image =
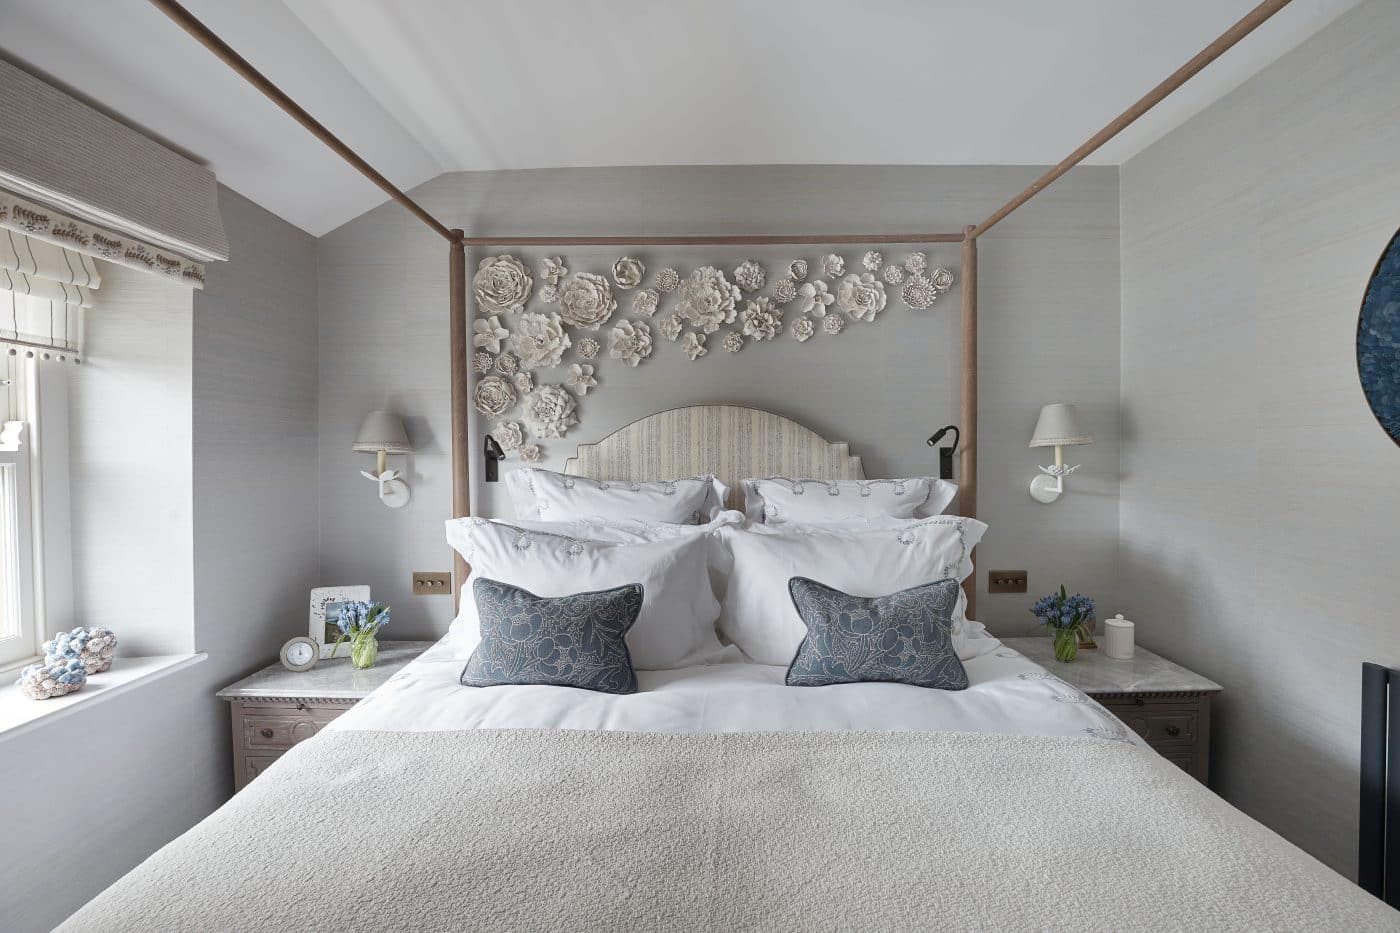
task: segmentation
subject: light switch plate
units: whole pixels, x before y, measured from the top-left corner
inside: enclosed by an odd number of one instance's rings
[[[988,570],[988,594],[1011,593],[1027,593],[1028,573],[1024,570]]]
[[[452,590],[451,582],[452,578],[451,573],[425,572],[412,572],[412,587],[414,595],[450,595]]]

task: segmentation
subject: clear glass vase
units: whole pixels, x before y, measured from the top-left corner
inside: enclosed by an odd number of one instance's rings
[[[358,669],[367,669],[373,667],[377,659],[378,642],[373,631],[366,631],[353,636],[351,640],[351,658],[353,666]]]
[[[1052,634],[1054,653],[1057,660],[1066,663],[1073,662],[1077,657],[1080,639],[1080,626],[1074,626],[1067,628],[1055,628]]]

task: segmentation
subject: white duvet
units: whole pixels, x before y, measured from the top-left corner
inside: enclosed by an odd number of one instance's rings
[[[457,682],[467,656],[449,635],[334,722],[329,729],[420,732],[474,729],[554,729],[659,732],[843,731],[946,731],[1055,736],[1090,735],[1139,743],[1137,736],[1085,694],[989,636],[981,655],[964,662],[971,684],[965,691],[946,691],[883,683],[862,683],[813,688],[784,685],[785,668],[738,661],[727,662],[665,671],[638,671],[639,692],[620,696],[567,687],[537,686],[463,687]]]

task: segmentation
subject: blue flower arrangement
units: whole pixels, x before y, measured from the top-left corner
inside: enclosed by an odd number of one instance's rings
[[[1041,624],[1051,629],[1057,661],[1072,662],[1077,655],[1078,645],[1081,639],[1089,637],[1088,624],[1094,620],[1096,607],[1093,599],[1078,593],[1070,596],[1062,583],[1058,592],[1042,597],[1029,611],[1040,620]]]
[[[351,601],[342,604],[335,622],[341,633],[332,649],[332,658],[345,638],[350,638],[352,664],[361,669],[372,667],[377,659],[377,631],[390,622],[391,614],[390,609],[386,604],[361,601]]]

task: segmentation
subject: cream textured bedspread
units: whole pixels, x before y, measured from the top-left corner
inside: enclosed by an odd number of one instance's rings
[[[158,852],[67,921],[61,931],[230,931],[661,930],[1400,930],[1400,915],[1205,790],[1153,752],[1102,739],[935,733],[725,733],[671,734],[527,730],[426,733],[328,732],[293,749],[223,808]]]

